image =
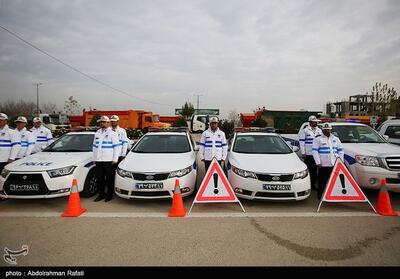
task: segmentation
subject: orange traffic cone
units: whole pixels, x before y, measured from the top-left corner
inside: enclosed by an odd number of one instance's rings
[[[86,209],[82,208],[80,204],[80,199],[78,191],[77,183],[77,179],[73,179],[67,209],[61,216],[64,217],[77,217],[81,215],[82,213],[86,212]]]
[[[386,179],[382,179],[381,182],[381,187],[378,198],[376,209],[379,214],[383,216],[398,216],[398,215],[392,208],[389,193],[386,186]]]
[[[172,206],[168,213],[168,216],[171,217],[183,217],[186,215],[186,211],[183,205],[183,201],[180,189],[179,181],[177,178],[175,182],[175,187],[173,197]]]

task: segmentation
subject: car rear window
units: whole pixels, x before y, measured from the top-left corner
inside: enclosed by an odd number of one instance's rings
[[[148,134],[143,137],[135,146],[132,151],[138,153],[183,153],[190,152],[191,148],[188,140],[186,135],[150,135]]]

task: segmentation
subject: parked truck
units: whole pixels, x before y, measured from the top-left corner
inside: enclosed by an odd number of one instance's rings
[[[71,127],[69,119],[67,115],[62,113],[50,113],[52,114],[45,113],[41,113],[40,112],[39,117],[44,125],[45,126],[53,132],[53,133],[60,130],[65,130]]]
[[[158,114],[155,114],[151,112],[142,110],[136,110],[114,111],[108,111],[92,110],[88,111],[83,111],[83,120],[76,116],[71,117],[77,122],[82,121],[85,127],[91,126],[91,122],[96,115],[101,116],[106,116],[110,117],[113,115],[118,115],[120,119],[118,124],[123,128],[128,128],[139,129],[145,131],[150,127],[154,127],[163,128],[171,126],[169,123],[160,122],[160,118]]]

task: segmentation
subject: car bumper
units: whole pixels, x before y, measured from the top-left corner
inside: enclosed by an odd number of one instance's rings
[[[117,172],[115,179],[115,191],[116,195],[122,198],[129,199],[159,199],[172,198],[175,186],[175,182],[176,178],[169,178],[164,180],[156,181],[141,181],[119,176]],[[195,190],[196,176],[196,172],[194,169],[192,172],[184,176],[179,178],[180,186],[183,197],[189,196]],[[162,183],[163,186],[162,189],[138,189],[136,186],[137,183]]]
[[[266,200],[287,201],[291,200],[296,201],[307,199],[310,195],[311,191],[310,186],[310,180],[309,176],[303,179],[298,179],[286,182],[269,182],[261,181],[257,179],[250,178],[246,178],[236,175],[232,170],[228,170],[228,178],[237,196],[241,198],[253,200],[255,199],[260,200]],[[291,185],[291,190],[280,191],[272,190],[263,190],[263,184],[276,185]]]
[[[357,163],[349,166],[350,171],[353,176],[360,187],[372,189],[381,189],[381,180],[386,178],[387,184],[387,189],[394,192],[400,192],[400,171],[394,171],[379,167],[375,167],[363,166]]]
[[[0,197],[4,198],[15,199],[41,199],[54,198],[66,196],[70,196],[70,191],[73,179],[77,179],[78,183],[78,192],[82,191],[83,189],[88,169],[81,168],[77,168],[73,174],[65,176],[54,178],[50,178],[46,172],[31,172],[27,173],[15,172],[11,172],[6,178],[0,177]],[[11,191],[10,186],[5,186],[9,183],[15,184],[22,183],[32,183],[32,181],[25,181],[16,179],[10,180],[10,176],[13,174],[22,175],[36,175],[36,177],[41,177],[39,182],[35,181],[34,184],[39,184],[39,191],[24,191],[20,192],[16,191]]]

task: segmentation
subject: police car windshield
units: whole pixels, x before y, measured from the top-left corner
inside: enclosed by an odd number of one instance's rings
[[[92,147],[94,136],[93,134],[85,134],[79,135],[77,134],[69,135],[68,134],[61,137],[56,141],[43,150],[45,152],[92,152]]]
[[[272,135],[237,135],[233,148],[233,152],[239,153],[256,154],[288,154],[293,152],[291,149],[280,137]]]
[[[334,125],[332,128],[332,133],[340,139],[342,143],[385,143],[381,136],[369,126],[357,125]]]
[[[190,152],[191,148],[186,135],[146,135],[136,144],[132,151],[136,153],[183,153]]]

